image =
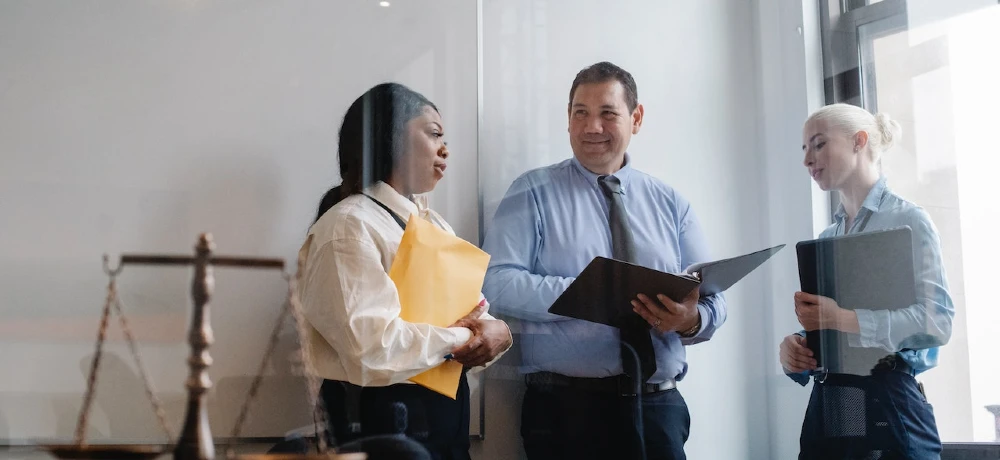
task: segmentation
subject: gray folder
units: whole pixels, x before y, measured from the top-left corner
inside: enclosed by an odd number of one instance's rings
[[[799,242],[796,246],[801,291],[834,299],[841,308],[875,310],[906,308],[916,302],[915,277],[912,250],[912,236],[909,226],[894,229],[868,232]],[[818,363],[819,371],[867,375],[880,358],[891,353],[880,348],[850,347],[850,335],[835,330],[822,329],[807,332],[807,343]]]

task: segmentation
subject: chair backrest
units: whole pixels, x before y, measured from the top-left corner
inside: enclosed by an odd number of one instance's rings
[[[368,436],[346,443],[335,446],[337,454],[360,453],[366,454],[368,460],[432,460],[431,454],[423,445],[405,435],[407,429],[408,411],[406,405],[400,402],[394,402],[391,406],[393,426],[391,434],[387,434]],[[281,442],[273,447],[268,453],[290,453],[305,454],[315,452],[315,438],[300,437]]]
[[[432,460],[431,454],[422,444],[401,434],[379,435],[366,437],[337,447],[338,453],[345,453],[362,452],[366,454],[368,460]]]

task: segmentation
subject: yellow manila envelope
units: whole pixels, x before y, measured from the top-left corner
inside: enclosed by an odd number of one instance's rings
[[[400,318],[410,323],[424,323],[446,328],[473,310],[478,303],[490,256],[472,244],[415,215],[411,215],[389,273],[398,290],[401,306]],[[413,377],[411,381],[455,400],[463,366],[455,361],[447,361],[438,366]]]

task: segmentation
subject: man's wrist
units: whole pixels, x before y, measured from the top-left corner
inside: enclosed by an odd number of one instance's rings
[[[701,317],[700,310],[696,309],[696,313],[694,317],[692,322],[688,324],[686,328],[678,331],[679,335],[687,338],[695,336],[700,331],[701,327]]]

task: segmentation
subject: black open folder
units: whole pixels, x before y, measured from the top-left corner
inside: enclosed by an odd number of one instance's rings
[[[915,277],[912,250],[912,236],[909,226],[894,229],[868,232],[799,242],[796,246],[801,291],[834,299],[841,308],[874,310],[906,308],[916,302]],[[849,335],[835,330],[821,329],[807,332],[807,342],[821,371],[862,375],[868,375],[879,359],[891,353],[880,348],[849,347]]]
[[[657,294],[663,294],[676,301],[680,301],[698,287],[702,297],[723,292],[751,272],[785,246],[780,245],[774,247],[733,258],[693,265],[683,274],[671,274],[630,263],[597,256],[548,309],[550,313],[617,327],[621,325],[624,318],[635,314],[630,303],[640,292],[654,299]]]

